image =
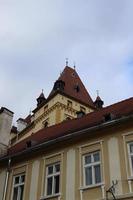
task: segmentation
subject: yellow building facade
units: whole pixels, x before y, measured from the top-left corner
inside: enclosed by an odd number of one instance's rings
[[[56,82],[47,100],[42,93],[37,100],[37,107],[34,109],[33,114],[24,119],[18,119],[18,131],[11,130],[9,146],[5,155],[0,157],[0,200],[76,200],[133,199],[133,98],[131,98],[107,107],[102,108],[103,102],[98,96],[94,103],[83,85],[76,71],[69,67],[65,67],[64,71]]]

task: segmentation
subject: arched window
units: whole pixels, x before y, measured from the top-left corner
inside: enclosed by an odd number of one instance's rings
[[[48,127],[48,122],[46,122],[48,121],[44,122],[44,128]]]

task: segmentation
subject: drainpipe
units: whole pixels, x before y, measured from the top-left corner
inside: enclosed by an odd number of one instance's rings
[[[3,196],[2,200],[6,200],[7,187],[8,183],[10,170],[11,158],[9,158],[8,163],[7,171],[5,181],[4,189]]]

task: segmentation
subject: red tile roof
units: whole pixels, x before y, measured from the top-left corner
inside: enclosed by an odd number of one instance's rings
[[[85,128],[93,127],[100,124],[104,122],[104,116],[110,113],[113,115],[114,119],[116,119],[120,118],[124,116],[129,116],[127,115],[133,114],[133,96],[132,98],[122,101],[112,105],[93,112],[86,115],[81,118],[71,120],[63,122],[59,124],[46,128],[40,130],[34,134],[25,139],[9,149],[9,154],[13,154],[17,152],[20,152],[26,149],[26,142],[29,141],[33,141],[37,144],[40,144],[46,141],[49,141],[53,139],[58,138],[64,135],[66,135],[73,132],[81,130]]]
[[[84,103],[92,107],[94,107],[94,105],[93,101],[85,87],[76,71],[76,70],[67,66],[66,66],[62,73],[58,79],[58,80],[62,80],[65,84],[64,90],[63,93],[78,100],[79,101]],[[49,96],[50,96],[54,93],[54,89],[53,89],[50,94]],[[79,89],[79,90],[77,93],[76,88],[77,86]]]

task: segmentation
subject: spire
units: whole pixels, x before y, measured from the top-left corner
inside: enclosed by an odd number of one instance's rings
[[[55,83],[53,88],[48,98],[58,92],[61,92],[62,94],[74,99],[91,107],[95,109],[95,106],[88,92],[82,82],[78,74],[75,69],[70,67],[66,66],[61,75]],[[67,62],[66,64],[68,64]]]
[[[43,88],[42,91],[38,98],[37,99],[37,106],[38,106],[43,103],[46,99],[44,95]]]

